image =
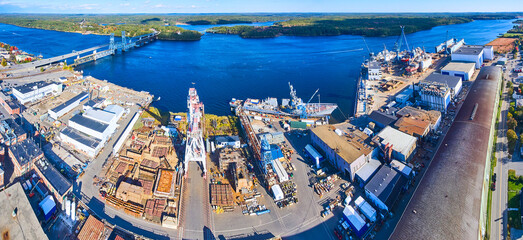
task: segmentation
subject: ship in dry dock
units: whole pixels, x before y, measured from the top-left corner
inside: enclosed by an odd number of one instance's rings
[[[311,101],[318,92],[319,88],[306,103],[301,98],[297,97],[296,91],[293,86],[289,83],[291,99],[282,99],[281,104],[278,103],[278,99],[270,97],[262,100],[249,98],[244,101],[233,98],[230,103],[231,108],[235,109],[240,106],[246,111],[263,114],[269,114],[278,116],[282,116],[298,118],[318,118],[329,117],[334,110],[338,108],[337,104],[333,103],[320,103],[319,101],[316,103],[311,103]]]

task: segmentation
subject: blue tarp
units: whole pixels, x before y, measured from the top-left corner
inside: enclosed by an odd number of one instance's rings
[[[50,195],[49,195],[45,198],[39,204],[39,206],[42,210],[45,216],[45,221],[49,220],[56,210],[56,205],[54,200],[52,196]]]

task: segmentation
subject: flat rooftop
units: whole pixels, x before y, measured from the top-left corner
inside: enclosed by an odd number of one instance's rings
[[[378,111],[374,110],[376,111],[372,111],[368,116],[369,119],[374,122],[379,123],[386,126],[391,124],[397,120],[397,117],[392,115],[387,114],[383,112]]]
[[[375,69],[373,70],[379,69],[381,68],[378,62],[376,61],[370,61],[369,63],[369,67],[367,68],[371,69]]]
[[[438,73],[432,73],[423,80],[423,82],[428,83],[435,83],[433,82],[439,83],[443,83],[452,88],[456,87],[459,83],[461,80],[461,78],[456,76],[446,75],[445,75]]]
[[[413,117],[417,119],[428,121],[432,123],[432,124],[436,124],[441,117],[441,112],[434,110],[427,111],[427,110],[420,109],[409,106],[407,106],[395,112],[397,116],[400,116],[405,117],[405,116],[409,117]]]
[[[60,132],[63,134],[70,138],[71,138],[83,144],[84,145],[94,149],[100,144],[101,140],[91,136],[85,134],[77,130],[70,127],[66,127]]]
[[[18,142],[15,144],[10,146],[9,149],[13,154],[16,159],[16,160],[20,166],[23,166],[31,161],[41,155],[43,155],[43,153],[39,147],[30,139],[25,139],[25,140]]]
[[[17,136],[20,136],[26,133],[24,129],[18,124],[17,124],[15,120],[10,118],[6,118],[8,119],[2,120],[6,122],[8,126],[12,129],[13,133]]]
[[[382,145],[393,144],[392,149],[406,156],[411,148],[412,145],[416,145],[417,138],[393,128],[389,126],[387,126],[380,132],[375,136],[379,138],[379,140]]]
[[[369,137],[364,133],[358,130],[353,126],[346,122],[334,125],[323,125],[312,129],[312,132],[332,149],[337,149],[340,151],[336,153],[350,164],[363,155],[368,155],[372,152],[373,148],[365,143],[365,139]],[[336,133],[336,129],[342,134],[341,136]]]
[[[475,63],[467,62],[449,62],[446,66],[441,69],[443,71],[459,71],[468,73],[472,68],[472,70],[475,69]]]
[[[88,109],[83,115],[84,117],[89,118],[93,120],[98,121],[102,123],[109,124],[116,116],[116,114],[115,113],[103,110],[97,109],[91,108],[93,109]]]
[[[101,133],[105,131],[109,125],[108,124],[97,121],[83,116],[79,114],[77,114],[71,118],[70,121],[74,122],[80,125],[93,130]]]
[[[23,94],[31,92],[35,90],[36,90],[36,88],[40,89],[53,84],[57,84],[53,82],[38,81],[38,82],[29,83],[24,85],[14,87],[16,90]]]
[[[398,223],[390,239],[410,239],[414,235],[418,239],[448,239],[450,235],[454,239],[478,239],[480,231],[480,214],[482,195],[484,181],[487,153],[492,150],[488,146],[496,99],[499,93],[497,89],[499,80],[501,76],[501,71],[499,67],[484,67],[480,72],[469,93],[441,145]],[[470,116],[476,103],[479,103],[474,120],[470,120]],[[417,210],[415,215],[412,211]]]
[[[390,209],[400,193],[401,189],[406,184],[407,180],[403,175],[394,169],[386,165],[382,165],[376,174],[372,178],[365,186],[365,190],[372,193],[382,201]]]
[[[430,122],[409,117],[402,117],[395,123],[395,127],[396,127],[402,132],[412,135],[424,136],[427,132],[427,130],[430,126]]]
[[[63,103],[57,106],[50,111],[52,111],[56,113],[67,107],[77,101],[83,98],[84,99],[88,97],[89,95],[88,93],[84,92],[81,93]]]
[[[44,232],[33,210],[19,181],[0,193],[0,212],[0,231],[3,236],[8,235],[8,237],[3,239],[17,240],[32,239],[37,239],[48,240],[47,236]],[[15,208],[17,211],[17,217],[13,219],[12,214]]]
[[[62,196],[69,191],[72,187],[72,183],[68,180],[54,167],[45,159],[41,159],[35,163],[35,166],[51,184],[54,189]]]
[[[453,54],[474,55],[478,55],[481,54],[484,48],[484,46],[482,45],[464,45],[462,46],[452,53]]]

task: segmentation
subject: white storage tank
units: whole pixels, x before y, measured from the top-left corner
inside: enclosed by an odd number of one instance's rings
[[[68,216],[70,216],[71,203],[70,200],[66,200],[65,204],[66,214]]]
[[[74,201],[74,199],[71,204],[71,220],[74,222],[76,219],[76,205]]]
[[[61,205],[61,210],[64,211],[65,209],[65,203],[67,200],[67,196],[66,198],[65,196],[64,201]]]

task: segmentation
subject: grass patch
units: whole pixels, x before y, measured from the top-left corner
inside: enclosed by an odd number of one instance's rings
[[[521,36],[523,36],[523,34],[519,33],[506,33],[504,34],[500,37],[509,38],[517,38]]]
[[[513,208],[518,210],[508,211],[508,224],[509,228],[512,227],[518,229],[522,229],[520,207],[520,199],[521,195],[520,192],[523,187],[523,176],[517,177],[515,170],[511,169],[508,172],[508,205],[507,203],[508,208]]]
[[[520,197],[518,193],[519,192],[509,191],[508,194],[508,208],[519,208],[520,206]]]
[[[150,107],[144,111],[143,112],[141,116],[141,118],[151,118],[155,119],[155,124],[167,125],[169,120],[169,113],[167,112],[162,111],[159,109],[154,107]]]
[[[144,126],[142,120],[141,122],[141,118],[134,124],[133,129],[134,130],[136,130],[142,128]]]

